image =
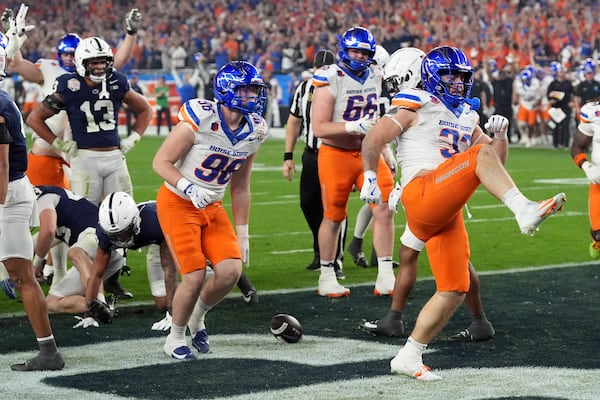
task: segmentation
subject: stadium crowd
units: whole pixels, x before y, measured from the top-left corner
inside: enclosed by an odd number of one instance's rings
[[[55,44],[64,33],[77,32],[83,37],[99,35],[115,48],[123,36],[121,17],[132,7],[138,7],[144,18],[132,59],[124,69],[147,69],[168,71],[172,59],[177,67],[194,67],[194,54],[201,52],[207,63],[215,63],[217,68],[231,60],[244,59],[263,69],[270,69],[277,73],[298,72],[310,68],[315,53],[322,48],[335,49],[338,34],[350,26],[360,25],[368,28],[380,43],[390,52],[400,47],[414,46],[426,51],[440,45],[451,45],[465,50],[475,66],[490,58],[496,59],[500,67],[512,59],[521,67],[531,64],[545,64],[558,59],[568,68],[589,57],[596,59],[600,53],[600,5],[596,1],[554,0],[491,0],[483,1],[461,0],[415,0],[368,2],[357,0],[272,1],[244,0],[179,1],[173,2],[156,0],[120,1],[109,0],[87,1],[52,0],[47,2],[30,4],[29,17],[36,27],[22,49],[23,55],[32,62],[41,57],[51,58],[55,51]],[[21,2],[9,1],[4,7],[16,8]]]

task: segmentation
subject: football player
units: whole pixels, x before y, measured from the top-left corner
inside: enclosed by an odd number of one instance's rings
[[[102,286],[97,286],[93,298],[95,303],[91,305],[85,300],[86,284],[91,272],[97,245],[96,230],[98,223],[98,207],[80,195],[60,187],[39,185],[35,187],[40,225],[40,229],[35,241],[34,264],[47,254],[56,239],[66,244],[68,248],[67,256],[73,265],[62,280],[53,282],[46,300],[50,311],[76,314],[81,313],[87,313],[76,326],[87,327],[91,325],[97,326],[97,322],[87,317],[109,323],[112,318],[104,293]],[[104,280],[122,268],[122,255],[115,252],[110,261],[110,267],[105,270]]]
[[[249,264],[249,246],[248,227],[250,207],[250,179],[253,162],[260,146],[268,137],[267,124],[261,114],[266,104],[266,85],[257,67],[245,61],[233,61],[220,68],[214,79],[215,102],[197,98],[187,102],[179,109],[179,122],[169,134],[154,157],[153,168],[165,180],[157,195],[158,217],[168,245],[181,277],[173,299],[172,327],[163,347],[165,354],[179,360],[197,359],[186,343],[186,324],[190,328],[193,346],[202,353],[209,352],[208,336],[204,321],[205,315],[229,293],[241,276],[242,263]],[[235,229],[222,204],[222,199],[229,185]],[[207,260],[211,262],[214,276],[205,283]]]
[[[27,146],[21,113],[14,101],[5,91],[0,90],[0,260],[4,265],[16,289],[20,293],[26,314],[36,337],[40,351],[38,355],[22,363],[10,365],[12,370],[19,371],[61,370],[64,366],[64,362],[55,342],[42,289],[34,276],[31,256],[33,249],[30,233],[30,224],[35,221],[35,194],[25,173],[27,169]],[[5,69],[6,61],[5,49],[0,45],[0,81],[6,77]],[[18,40],[16,30],[9,37],[9,41]]]
[[[147,272],[151,291],[158,309],[166,310],[165,317],[151,326],[153,330],[168,330],[171,325],[171,311],[173,295],[177,284],[177,272],[166,244],[158,220],[155,201],[149,201],[136,204],[132,197],[124,192],[115,192],[108,195],[101,203],[99,209],[97,235],[98,243],[90,276],[87,282],[86,293],[87,302],[94,301],[113,254],[118,253],[117,249],[128,249],[135,250],[147,246]]]
[[[396,278],[396,282],[391,307],[385,316],[377,320],[365,321],[361,323],[364,329],[373,334],[387,336],[404,336],[404,328],[402,318],[402,314],[410,293],[416,282],[419,254],[425,246],[424,242],[416,238],[407,226],[400,239],[401,244],[400,253],[400,263]],[[384,69],[384,86],[393,99],[395,95],[405,89],[423,88],[420,84],[421,77],[420,73],[422,60],[425,56],[424,52],[418,48],[406,47],[398,50],[392,54]],[[470,286],[465,298],[465,303],[469,309],[471,317],[471,324],[467,328],[452,336],[448,339],[459,341],[469,341],[484,340],[492,338],[495,332],[484,311],[480,296],[480,280],[472,264],[469,260]],[[391,192],[396,195],[391,197],[389,204],[390,208],[397,212],[399,199],[398,195],[400,188]]]
[[[66,111],[60,111],[46,120],[47,125],[59,140],[52,145],[38,135],[34,128],[32,143],[28,153],[28,160],[29,166],[27,174],[33,185],[46,185],[69,188],[70,169],[67,155],[57,148],[62,142],[71,138],[71,133],[66,124],[67,119]],[[56,59],[50,59],[42,58],[33,63],[23,57],[18,48],[11,56],[10,69],[18,73],[27,81],[41,84],[40,94],[43,98],[51,94],[56,78],[66,73],[74,73],[76,68],[74,61],[75,51],[82,39],[75,33],[68,33],[60,38],[56,45]],[[129,11],[125,17],[126,33],[124,40],[117,49],[114,59],[114,68],[121,69],[131,57],[135,43],[137,32],[141,24],[142,16],[135,7]],[[53,247],[44,269],[45,281],[53,274],[53,280],[60,280],[67,272],[66,257],[67,246],[59,245]],[[5,9],[1,17],[3,23],[9,23],[12,19],[12,10]],[[114,287],[115,294],[123,294],[119,287]],[[119,286],[117,281],[111,286]]]
[[[436,283],[436,292],[424,306],[419,314],[414,328],[406,343],[390,363],[391,373],[405,374],[418,380],[431,381],[442,379],[424,364],[422,357],[427,345],[435,338],[464,299],[470,285],[468,265],[470,250],[462,212],[463,207],[478,187],[482,185],[513,212],[522,234],[532,235],[546,218],[560,210],[566,198],[564,192],[541,202],[531,201],[521,193],[503,166],[508,154],[507,132],[509,120],[499,115],[491,115],[487,130],[493,135],[493,139],[478,126],[479,116],[473,108],[480,105],[470,99],[473,71],[467,56],[457,48],[444,46],[435,48],[424,57],[421,68],[421,81],[424,89],[408,89],[396,95],[391,109],[371,130],[362,143],[362,155],[365,183],[359,197],[369,203],[382,203],[382,197],[377,175],[381,149],[393,140],[397,143],[397,158],[402,171],[401,183],[402,187],[401,200],[405,210],[407,225],[416,237],[425,243],[429,261]]]
[[[323,195],[324,215],[319,229],[320,269],[318,292],[319,296],[338,297],[350,295],[350,290],[338,283],[334,261],[341,222],[347,217],[347,206],[350,194],[354,187],[361,188],[363,184],[360,155],[361,142],[375,121],[379,110],[378,99],[381,90],[382,78],[380,68],[370,68],[377,47],[372,33],[362,27],[352,27],[339,38],[338,63],[317,70],[312,78],[315,88],[312,110],[312,124],[314,135],[322,140],[318,156],[318,169]],[[381,156],[382,166],[379,170],[386,204],[373,206],[373,239],[378,258],[378,272],[374,290],[375,295],[392,295],[395,279],[392,260],[394,230],[392,213],[387,206],[387,198],[393,187],[392,173]]]
[[[581,107],[579,114],[579,120],[578,129],[573,138],[571,149],[571,156],[577,166],[583,170],[590,183],[589,196],[589,220],[591,227],[590,232],[592,241],[589,246],[589,253],[592,259],[596,259],[600,258],[600,151],[593,144],[600,139],[600,120],[597,115],[600,115],[600,96],[590,100]],[[591,149],[591,160],[588,161],[587,154]]]

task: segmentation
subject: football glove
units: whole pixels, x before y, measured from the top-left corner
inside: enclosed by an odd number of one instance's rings
[[[591,183],[596,184],[600,184],[600,167],[592,165],[589,161],[585,161],[582,165],[581,168],[585,173],[587,178],[589,179]]]
[[[345,132],[352,134],[357,134],[361,136],[365,136],[375,123],[375,118],[370,114],[368,114],[363,117],[355,121],[350,121],[345,123]]]
[[[236,225],[236,230],[238,243],[242,256],[242,261],[246,267],[250,266],[249,256],[250,252],[249,238],[248,231],[248,225]]]
[[[211,196],[215,196],[216,194],[215,192],[198,186],[193,184],[191,184],[185,189],[184,193],[189,197],[193,204],[196,208],[203,209],[207,207],[211,202]]]
[[[2,24],[2,28],[4,33],[8,32],[11,26],[12,21],[14,17],[14,13],[13,13],[12,9],[6,8],[3,12],[0,17],[0,20]]]
[[[134,131],[130,135],[122,140],[121,139],[120,148],[123,154],[125,154],[129,152],[140,140],[141,136],[138,132]]]
[[[132,8],[128,13],[125,18],[126,26],[126,32],[131,35],[136,35],[141,24],[142,15],[137,8]]]
[[[88,310],[84,316],[85,318],[90,317],[96,320],[106,324],[111,323],[114,315],[114,310],[111,310],[108,304],[101,301],[97,299],[93,299],[95,300],[88,301]]]
[[[388,208],[397,214],[398,210],[398,205],[402,203],[401,202],[402,188],[398,182],[395,187],[390,194],[388,201]]]
[[[75,316],[75,319],[79,321],[72,327],[75,328],[83,328],[85,329],[89,327],[94,327],[98,328],[99,324],[97,320],[90,316],[86,317]]]
[[[375,171],[364,171],[363,175],[364,179],[360,194],[360,199],[370,204],[381,204],[382,194],[377,182],[377,176]]]
[[[169,312],[167,310],[165,317],[159,321],[154,323],[151,328],[151,330],[158,331],[166,331],[170,330],[172,322],[172,318]]]
[[[10,27],[6,34],[9,42],[5,49],[7,57],[12,59],[16,53],[22,46],[27,39],[28,38],[27,33],[34,29],[36,25],[26,25],[25,20],[28,9],[29,7],[22,3],[16,16],[16,18],[10,20]]]
[[[500,115],[496,114],[491,116],[484,126],[486,130],[494,135],[493,137],[497,140],[506,140],[509,122],[507,118]]]
[[[9,278],[0,281],[0,285],[7,296],[11,299],[16,299],[17,295],[15,287],[13,281]]]
[[[61,139],[57,137],[52,143],[51,145],[54,149],[58,151],[66,154],[70,156],[70,157],[74,157],[76,154],[78,149],[77,146],[76,142],[69,140],[66,141]]]
[[[389,146],[385,146],[383,150],[382,149],[382,153],[385,163],[387,164],[391,171],[394,176],[396,175],[397,169],[397,162],[395,158],[394,154],[392,150]]]

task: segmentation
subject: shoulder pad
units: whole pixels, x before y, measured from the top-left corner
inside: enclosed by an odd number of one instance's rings
[[[590,123],[596,119],[597,115],[600,115],[600,108],[597,103],[591,102],[587,102],[589,103],[584,104],[580,110],[579,117],[579,121],[586,123]]]
[[[197,98],[190,100],[183,104],[179,111],[178,118],[180,121],[185,122],[191,125],[194,131],[198,131],[201,121],[216,114],[216,103],[202,99]]]
[[[391,103],[391,107],[397,107],[414,110],[420,109],[425,103],[429,101],[430,95],[426,92],[421,90],[409,89],[405,89],[395,95],[392,99]]]
[[[327,65],[320,68],[314,72],[312,80],[312,84],[317,87],[320,87],[329,85],[332,78],[335,77],[338,69],[336,65]]]

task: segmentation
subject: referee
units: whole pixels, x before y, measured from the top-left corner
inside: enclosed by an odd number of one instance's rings
[[[310,74],[306,70],[303,74],[303,80],[296,89],[290,106],[289,115],[286,126],[285,148],[282,171],[284,176],[288,181],[292,181],[292,176],[296,174],[295,164],[293,160],[293,153],[295,145],[300,136],[306,145],[302,155],[302,169],[300,179],[300,205],[306,220],[312,232],[314,257],[312,262],[305,268],[309,270],[320,270],[320,256],[318,244],[318,232],[323,216],[323,210],[320,185],[317,166],[318,150],[321,141],[314,137],[311,125],[311,106],[314,87],[311,83]],[[338,252],[335,264],[336,275],[338,279],[344,279],[344,275],[342,270],[343,252],[346,230],[346,221],[344,221],[338,241]],[[315,55],[313,64],[314,70],[335,63],[335,54],[329,50],[320,50]]]

